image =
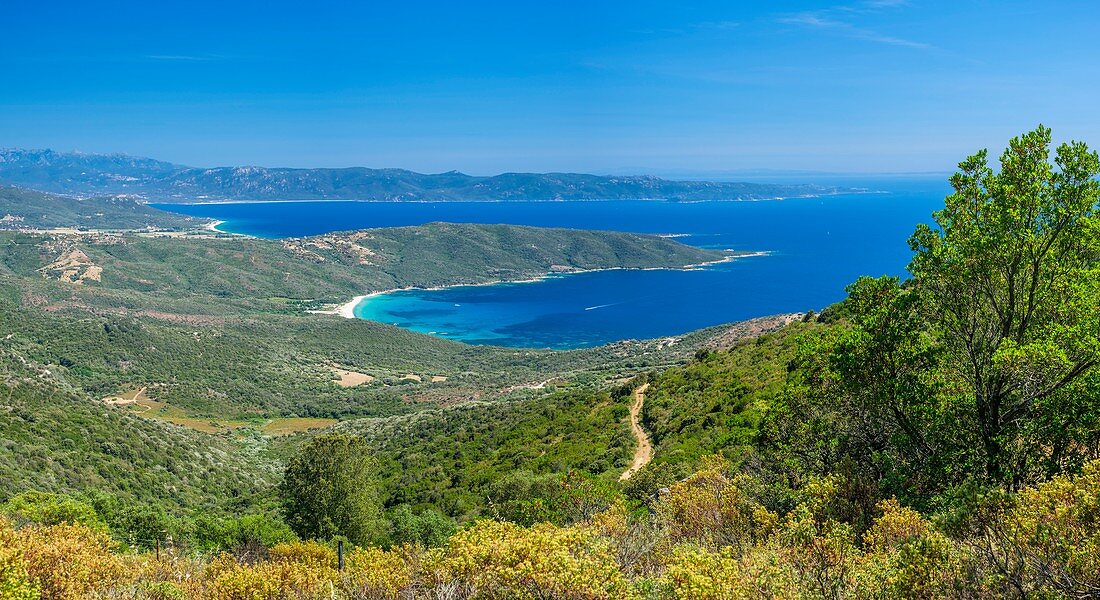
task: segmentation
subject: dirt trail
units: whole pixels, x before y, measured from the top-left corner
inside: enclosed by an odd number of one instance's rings
[[[647,383],[634,390],[634,400],[630,409],[630,423],[632,432],[637,440],[637,446],[632,465],[621,474],[620,481],[627,480],[635,473],[649,463],[653,457],[653,447],[648,435],[641,426],[640,417],[644,402],[646,392],[651,384]]]

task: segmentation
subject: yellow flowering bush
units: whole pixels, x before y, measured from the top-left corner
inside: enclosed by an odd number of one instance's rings
[[[216,570],[216,574],[208,582],[207,597],[212,600],[308,599],[331,596],[334,588],[335,570],[321,570],[306,564],[278,560],[261,562],[251,565],[231,564],[222,566]]]
[[[40,591],[37,585],[31,580],[21,548],[16,544],[17,536],[6,519],[0,516],[0,598],[15,600],[34,600],[40,597]]]
[[[269,561],[284,562],[299,564],[321,571],[335,569],[337,565],[337,553],[332,548],[314,541],[278,543],[269,550]]]
[[[29,526],[15,532],[12,542],[21,552],[31,579],[40,588],[42,597],[54,600],[75,600],[88,598],[95,593],[124,585],[130,574],[123,567],[122,561],[112,553],[113,543],[105,533],[91,529],[83,525],[63,523],[47,527]]]
[[[19,529],[0,516],[0,600],[128,599],[133,600],[373,600],[423,597],[506,599],[518,598],[739,600],[761,598],[991,598],[1014,594],[1040,598],[1100,596],[1100,462],[1089,464],[1081,475],[1058,477],[1040,485],[978,504],[960,533],[951,538],[923,515],[890,499],[877,504],[862,535],[835,511],[838,478],[821,478],[800,491],[800,505],[781,517],[763,507],[756,481],[732,475],[721,461],[708,461],[699,473],[675,485],[647,513],[637,514],[623,500],[569,528],[543,523],[527,527],[508,522],[480,521],[450,537],[443,547],[349,548],[342,573],[332,547],[315,542],[280,543],[269,548],[263,561],[249,563],[251,555],[222,554],[212,559],[166,546],[159,555],[120,553],[105,533],[80,524],[28,525]]]
[[[412,563],[406,556],[414,551],[411,547],[397,551],[387,551],[377,548],[357,548],[346,557],[346,568],[342,577],[343,588],[354,598],[396,598],[413,583]]]
[[[749,476],[739,475],[731,478],[727,474],[728,464],[718,457],[705,460],[703,467],[692,476],[672,486],[656,507],[658,518],[667,528],[670,543],[688,541],[713,547],[730,546],[742,550],[769,536],[777,521],[777,516],[761,505],[748,490],[755,484]]]
[[[857,595],[864,598],[931,598],[951,596],[955,584],[963,580],[964,558],[958,546],[944,534],[935,530],[932,524],[916,511],[901,506],[895,498],[878,503],[878,507],[882,514],[864,535],[865,555],[858,567],[855,575]]]
[[[982,547],[993,566],[1006,565],[992,570],[995,578],[1012,580],[1011,586],[1029,589],[1051,588],[1069,597],[1100,596],[1100,460],[1087,464],[1079,476],[1059,476],[1035,487],[1022,490],[1016,495],[1015,504],[1006,510],[985,529]]]
[[[454,535],[446,546],[431,553],[427,566],[437,581],[453,581],[475,589],[479,597],[500,598],[537,598],[551,597],[589,599],[635,598],[634,591],[616,564],[614,550],[608,540],[583,527],[562,528],[546,523],[524,528],[514,524],[486,520]]]
[[[207,594],[210,600],[259,600],[271,598],[306,599],[332,595],[337,577],[335,552],[323,545],[315,542],[279,543],[271,549],[269,560],[247,565],[238,563],[232,556],[224,554],[212,561],[206,570]]]
[[[778,554],[771,547],[756,547],[738,556],[729,547],[713,553],[692,545],[682,545],[673,549],[669,557],[661,589],[669,598],[697,600],[738,600],[754,598],[773,598],[798,597],[798,590],[793,572],[781,562]]]

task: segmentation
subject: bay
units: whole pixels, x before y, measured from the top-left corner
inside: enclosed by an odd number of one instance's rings
[[[876,192],[771,201],[682,203],[651,201],[535,202],[283,202],[208,204],[156,204],[161,209],[221,220],[220,230],[264,237],[303,236],[350,229],[415,225],[436,221],[490,223],[611,230],[675,236],[678,241],[702,247],[768,253],[696,270],[614,270],[551,276],[537,282],[402,291],[370,297],[355,308],[356,316],[469,343],[521,347],[580,348],[622,340],[674,336],[704,327],[778,313],[821,309],[843,298],[846,286],[861,275],[904,275],[910,254],[906,240],[919,222],[928,222],[948,191],[943,176],[848,179],[842,185],[865,187]]]

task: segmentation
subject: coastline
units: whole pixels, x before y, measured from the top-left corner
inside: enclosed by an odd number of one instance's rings
[[[456,203],[551,203],[578,202],[606,202],[629,201],[678,203],[689,204],[713,202],[718,203],[741,202],[761,202],[821,198],[853,194],[889,194],[884,190],[852,189],[834,192],[825,192],[768,197],[690,200],[663,198],[599,198],[577,199],[475,199],[471,200],[433,199],[400,200],[392,199],[347,199],[331,198],[309,199],[269,199],[259,200],[237,199],[207,200],[188,202],[177,200],[147,200],[143,204],[152,205],[219,205],[252,204],[309,203],[331,203],[342,202],[365,203],[396,203],[407,204]]]
[[[606,267],[546,273],[536,277],[519,280],[495,280],[477,283],[464,283],[425,287],[409,286],[378,291],[356,296],[350,300],[331,309],[305,311],[310,314],[336,315],[349,319],[355,319],[355,309],[363,302],[371,298],[398,292],[413,291],[436,291],[464,287],[480,287],[507,284],[524,284],[540,282],[552,277],[559,276],[621,270],[634,271],[693,271],[720,264],[731,262],[737,259],[766,256],[770,255],[771,251],[756,251],[737,254],[731,254],[715,260],[675,267]]]

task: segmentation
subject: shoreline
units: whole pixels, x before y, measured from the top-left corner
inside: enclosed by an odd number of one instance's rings
[[[534,199],[502,200],[496,199],[474,200],[422,199],[412,200],[372,199],[281,199],[254,200],[240,199],[206,200],[191,202],[176,200],[147,200],[142,204],[151,205],[219,205],[252,204],[309,203],[336,203],[340,202],[359,203],[431,204],[464,203],[517,203],[615,202],[628,201],[688,204],[715,202],[719,203],[740,202],[759,202],[822,198],[844,195],[887,194],[892,193],[885,190],[853,189],[844,191],[769,197],[697,200],[686,200],[662,198],[618,198],[596,199]]]
[[[480,287],[507,284],[525,284],[541,282],[553,277],[559,276],[621,270],[632,271],[693,271],[720,264],[731,262],[737,259],[758,257],[771,255],[771,251],[755,251],[738,254],[732,254],[719,259],[675,267],[606,267],[546,273],[540,276],[519,280],[496,280],[477,283],[460,283],[426,287],[408,286],[377,291],[356,296],[349,301],[330,309],[305,311],[309,314],[337,315],[347,319],[355,319],[355,309],[364,301],[375,297],[399,292],[414,291],[438,291],[462,287]]]

